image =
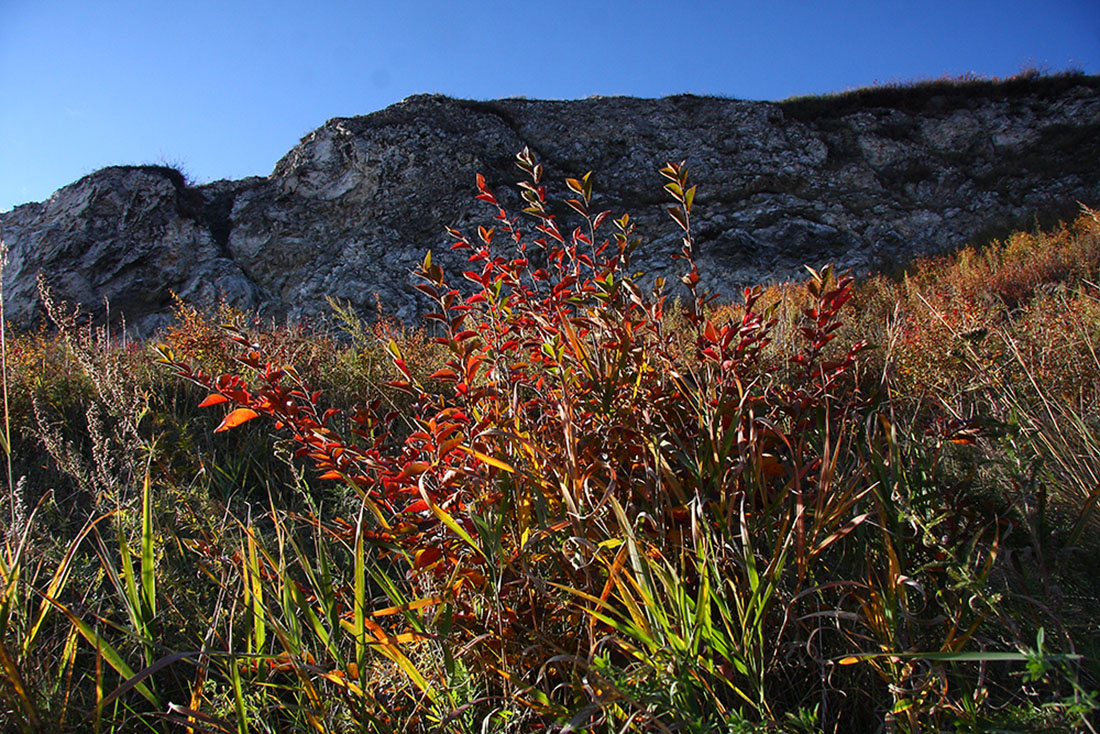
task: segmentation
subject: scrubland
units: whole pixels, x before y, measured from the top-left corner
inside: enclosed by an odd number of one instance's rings
[[[364,322],[336,302],[328,324],[268,324],[227,308],[209,315],[179,305],[177,322],[153,343],[134,343],[49,301],[51,329],[4,336],[4,483],[0,543],[0,721],[4,732],[439,732],[1092,731],[1100,676],[1100,516],[1100,218],[1086,209],[1073,222],[910,264],[903,273],[860,280],[813,262],[804,282],[753,288],[729,303],[699,289],[690,219],[695,192],[682,165],[665,166],[672,227],[683,229],[682,282],[646,286],[629,261],[646,240],[623,214],[594,211],[591,176],[568,181],[568,202],[547,203],[539,164],[524,152],[523,214],[504,213],[483,178],[478,183],[488,216],[477,232],[450,233],[471,256],[468,273],[445,273],[426,256],[419,270],[421,293],[434,307],[421,326]]]

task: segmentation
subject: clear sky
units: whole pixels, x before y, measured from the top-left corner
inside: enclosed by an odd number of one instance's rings
[[[595,94],[655,97],[684,92],[772,100],[889,82],[959,75],[1009,76],[1027,67],[1100,73],[1100,2],[1096,0],[831,0],[637,0],[419,1],[304,2],[215,0],[0,0],[0,212],[24,202],[44,200],[56,189],[105,165],[163,163],[177,165],[196,182],[265,174],[301,137],[332,117],[371,113],[415,93],[436,92],[462,98],[580,98]]]

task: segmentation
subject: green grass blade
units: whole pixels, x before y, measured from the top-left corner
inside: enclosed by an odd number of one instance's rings
[[[362,671],[366,659],[365,624],[366,591],[365,568],[365,553],[362,517],[356,528],[354,555],[353,580],[354,587],[353,618],[355,645],[355,655],[357,667]]]
[[[236,656],[230,655],[228,661],[229,665],[230,683],[233,693],[234,712],[236,717],[237,730],[238,734],[248,734],[249,730],[249,723],[245,705],[243,687],[238,666]]]
[[[0,671],[5,682],[4,692],[12,692],[25,717],[21,723],[25,732],[37,732],[42,731],[42,724],[35,705],[26,689],[26,685],[18,667],[1,640],[0,641]]]
[[[141,566],[142,599],[144,606],[144,621],[146,625],[150,624],[156,615],[156,584],[153,521],[152,496],[149,468],[147,466],[143,483],[143,507],[142,511]]]
[[[84,621],[76,616],[74,612],[62,603],[54,599],[49,599],[50,603],[65,615],[81,634],[102,656],[108,663],[124,680],[133,678],[136,674],[126,663],[115,649]],[[133,686],[143,697],[159,710],[163,707],[159,698],[148,688],[144,682],[139,682]]]
[[[260,573],[255,536],[252,528],[247,528],[247,536],[246,569],[244,581],[252,614],[252,634],[251,639],[253,646],[252,652],[263,653],[266,639],[265,616],[262,579]]]
[[[145,637],[143,607],[143,600],[139,594],[129,545],[125,537],[125,533],[121,523],[116,520],[116,530],[121,568],[121,573],[110,563],[105,552],[100,557],[109,568],[108,573],[116,577],[121,581],[120,590],[122,591],[127,613],[136,632]]]
[[[479,545],[469,534],[465,529],[454,520],[452,516],[432,501],[423,486],[421,482],[418,486],[420,490],[420,494],[422,498],[436,517],[445,525],[476,551],[482,558],[486,557]]]
[[[100,521],[110,516],[109,513],[88,521],[82,529],[69,545],[65,555],[46,587],[45,594],[46,598],[55,598],[59,595],[66,585],[75,555],[78,548],[86,537]],[[53,608],[44,597],[40,604],[38,614],[23,642],[23,655],[29,654],[39,631],[46,618],[48,611]],[[5,618],[0,614],[0,622]]]

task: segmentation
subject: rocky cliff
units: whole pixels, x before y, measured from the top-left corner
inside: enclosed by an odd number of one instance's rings
[[[30,326],[40,317],[35,278],[42,271],[58,297],[101,314],[105,298],[138,334],[147,334],[168,320],[172,292],[203,308],[224,297],[230,304],[276,318],[314,316],[327,310],[325,295],[347,301],[369,315],[378,303],[397,318],[413,318],[421,307],[409,273],[428,249],[456,275],[462,258],[448,250],[447,225],[469,230],[493,213],[473,199],[475,172],[484,173],[505,205],[516,204],[514,154],[527,145],[545,165],[551,194],[566,177],[594,171],[596,208],[630,212],[647,238],[639,268],[667,277],[679,271],[670,258],[680,235],[665,213],[658,168],[666,161],[686,159],[699,192],[693,214],[705,286],[729,294],[746,283],[800,276],[802,265],[832,262],[860,273],[922,253],[947,249],[1012,225],[1030,226],[1038,216],[1071,212],[1078,202],[1100,204],[1100,77],[1070,75],[1003,82],[940,83],[770,103],[687,96],[660,99],[604,98],[557,102],[516,99],[482,102],[418,95],[372,115],[331,120],[301,140],[266,176],[192,187],[177,171],[158,167],[111,167],[58,190],[47,202],[23,205],[0,216],[9,261],[3,274],[6,315],[17,326]]]

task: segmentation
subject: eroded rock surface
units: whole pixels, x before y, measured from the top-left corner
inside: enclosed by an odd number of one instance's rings
[[[59,298],[80,304],[85,312],[123,314],[131,331],[147,335],[170,318],[171,292],[203,308],[213,307],[219,299],[273,318],[313,317],[328,311],[325,295],[349,302],[369,316],[379,303],[391,315],[412,320],[426,305],[412,289],[411,270],[428,249],[459,281],[464,259],[449,250],[448,225],[471,231],[494,212],[473,199],[475,173],[485,173],[501,200],[518,214],[514,154],[527,145],[545,166],[551,195],[564,191],[563,178],[594,170],[596,208],[630,212],[646,242],[635,263],[642,271],[672,279],[680,270],[670,256],[678,247],[679,232],[667,216],[658,168],[666,161],[686,160],[699,191],[693,216],[704,286],[731,295],[748,283],[800,277],[803,265],[833,264],[861,273],[1032,222],[1041,214],[1071,214],[1077,202],[1100,203],[1100,77],[1074,76],[992,84],[936,85],[906,90],[868,90],[838,97],[767,103],[687,96],[660,99],[600,98],[563,102],[516,100],[476,102],[418,95],[372,115],[331,120],[302,140],[267,176],[190,187],[175,170],[155,167],[111,167],[58,190],[47,202],[24,205],[0,216],[9,261],[3,274],[6,315],[17,326],[30,326],[41,317],[35,280],[41,270]],[[563,230],[573,220],[562,210]]]

